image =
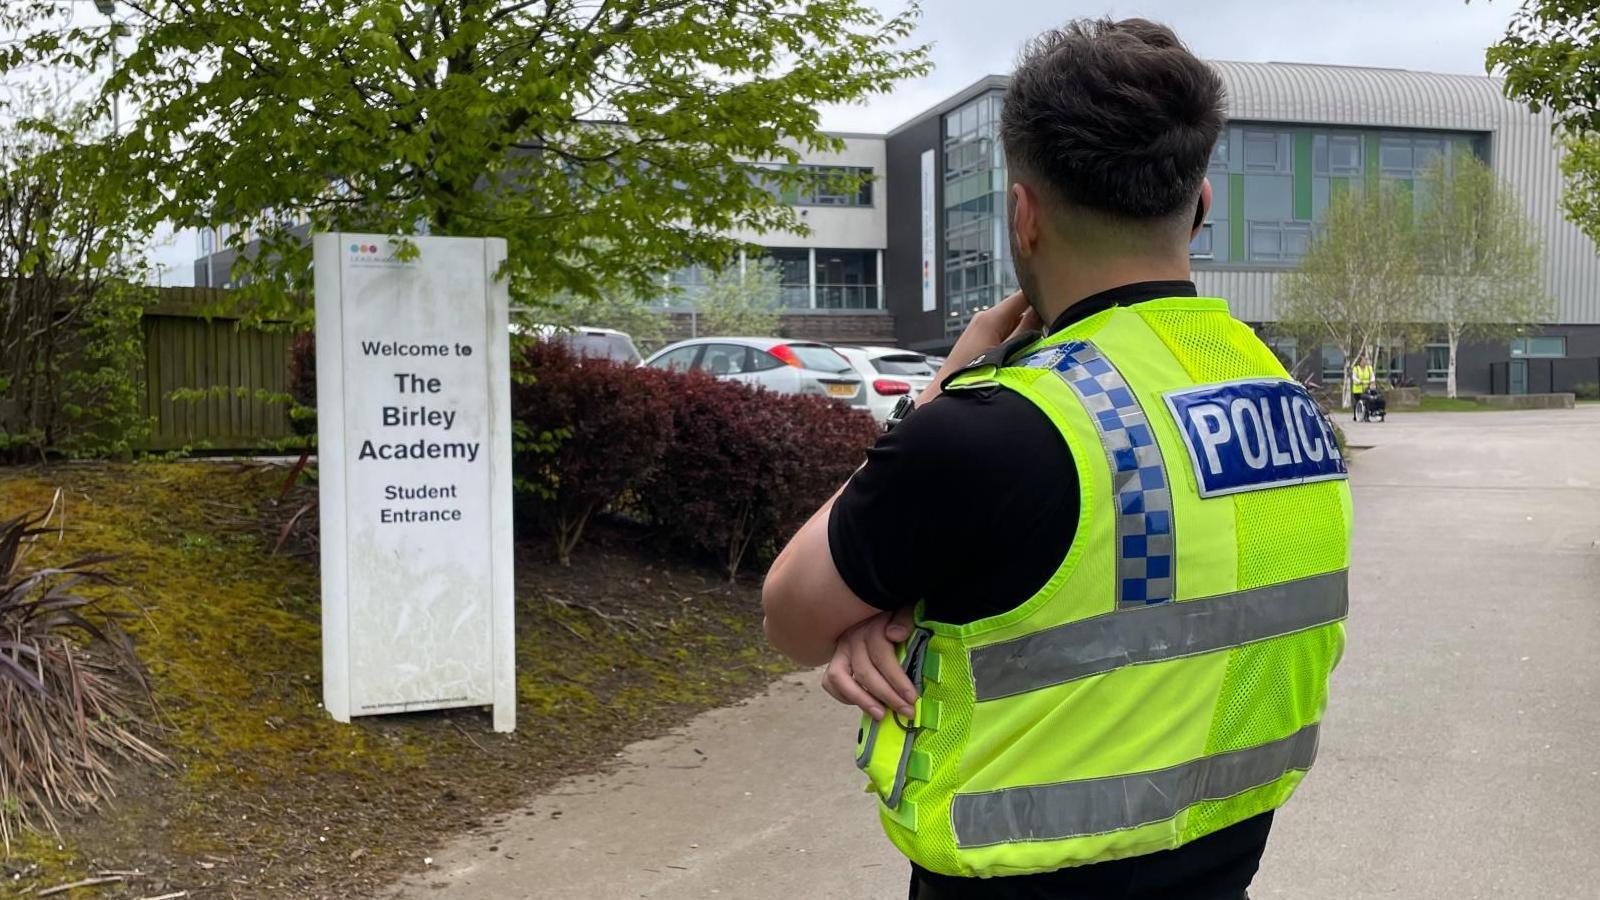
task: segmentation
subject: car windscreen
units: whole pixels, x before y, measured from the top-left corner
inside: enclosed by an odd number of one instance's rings
[[[554,337],[579,357],[605,359],[620,363],[637,363],[641,359],[629,339],[624,336],[596,333],[560,333]]]
[[[789,348],[804,368],[829,373],[844,373],[852,371],[852,367],[842,356],[829,346],[812,344],[787,344]]]
[[[935,371],[922,356],[914,354],[886,356],[876,358],[871,361],[874,367],[879,373],[887,375],[916,376],[929,377],[934,376]]]

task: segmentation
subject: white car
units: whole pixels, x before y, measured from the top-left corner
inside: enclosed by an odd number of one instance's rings
[[[591,326],[568,327],[547,325],[537,325],[529,326],[514,322],[510,327],[514,334],[530,335],[541,341],[562,344],[577,358],[604,359],[616,364],[626,366],[640,365],[641,357],[629,334],[617,330]]]
[[[773,338],[709,337],[681,341],[665,347],[645,360],[644,366],[681,371],[701,371],[723,380],[738,381],[781,393],[822,395],[864,410],[868,404],[863,381],[848,361],[827,344]]]
[[[886,420],[902,396],[917,396],[932,380],[938,368],[925,355],[899,348],[876,346],[844,346],[836,345],[834,349],[842,355],[862,377],[867,389],[867,407],[881,423]]]

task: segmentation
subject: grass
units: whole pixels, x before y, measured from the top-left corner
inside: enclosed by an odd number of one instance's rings
[[[1433,395],[1422,395],[1420,408],[1402,409],[1391,404],[1390,412],[1478,412],[1487,411],[1491,408],[1480,404],[1469,398],[1451,398]]]
[[[336,724],[321,708],[320,607],[315,555],[273,555],[278,528],[268,523],[283,470],[193,462],[0,470],[0,518],[45,506],[58,486],[65,489],[66,540],[50,551],[62,560],[100,551],[119,555],[108,568],[128,586],[129,625],[162,713],[158,746],[175,760],[175,770],[121,772],[116,810],[63,826],[62,841],[39,840],[0,861],[0,874],[26,873],[5,888],[45,887],[71,880],[86,864],[167,872],[173,890],[220,891],[231,897],[356,896],[416,867],[446,837],[517,803],[562,776],[603,766],[623,745],[674,727],[694,713],[755,692],[789,667],[764,647],[756,591],[750,584],[729,587],[719,574],[657,559],[620,537],[581,548],[570,571],[548,562],[542,544],[519,544],[517,571],[518,732],[496,735],[478,709],[360,719],[353,725]]]

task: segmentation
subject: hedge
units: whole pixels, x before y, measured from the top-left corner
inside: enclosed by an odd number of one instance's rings
[[[576,359],[560,345],[531,342],[515,351],[511,406],[517,434],[513,459],[518,519],[534,522],[551,537],[558,559],[566,564],[594,513],[625,508],[639,515],[661,541],[686,553],[714,560],[732,579],[747,563],[768,563],[781,543],[858,468],[880,430],[870,415],[819,396],[778,394],[699,373],[680,373],[616,365],[599,359]],[[290,387],[300,428],[315,428],[315,345],[308,334],[295,342]]]

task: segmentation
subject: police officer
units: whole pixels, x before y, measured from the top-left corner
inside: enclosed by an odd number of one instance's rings
[[[1353,420],[1360,420],[1364,395],[1369,387],[1374,382],[1375,374],[1367,356],[1363,353],[1351,370],[1351,381]]]
[[[823,688],[865,712],[854,749],[887,837],[912,862],[911,898],[1242,898],[1257,867],[1274,815],[1313,765],[1329,675],[1343,648],[1350,506],[1343,458],[1317,405],[1223,300],[1196,297],[1187,249],[1212,199],[1205,175],[1223,121],[1221,81],[1163,26],[1136,19],[1076,21],[1031,43],[1006,92],[1001,130],[1010,178],[1006,208],[1020,292],[973,318],[938,379],[869,453],[865,466],[795,535],[771,568],[763,593],[772,645],[806,665],[827,665]]]

